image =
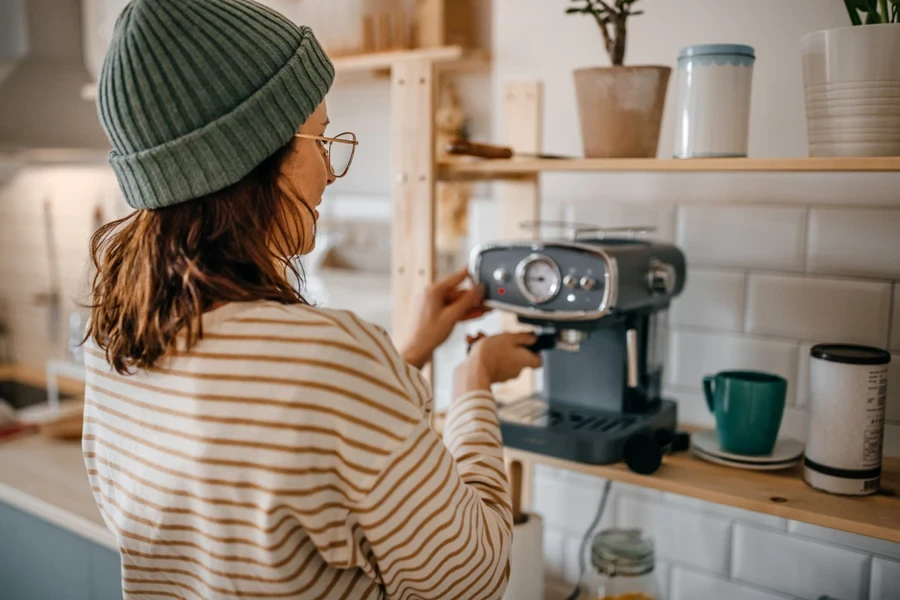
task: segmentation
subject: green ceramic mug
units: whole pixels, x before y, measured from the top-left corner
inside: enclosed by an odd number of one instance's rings
[[[704,377],[704,392],[710,409],[715,415],[719,440],[723,450],[737,454],[752,455],[769,455],[774,448],[784,411],[786,397],[787,381],[781,376],[762,372],[733,370]]]

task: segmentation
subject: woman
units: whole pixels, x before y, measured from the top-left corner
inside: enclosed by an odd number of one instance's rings
[[[83,450],[96,501],[120,548],[125,598],[500,598],[506,585],[512,523],[491,386],[541,363],[526,347],[533,336],[507,334],[480,340],[454,374],[454,400],[448,412],[443,443],[429,426],[432,394],[418,370],[459,321],[482,313],[479,289],[463,290],[464,272],[429,287],[420,303],[411,340],[398,353],[385,333],[348,312],[310,307],[292,285],[291,258],[313,249],[317,211],[325,187],[347,171],[331,159],[326,104],[334,70],[310,31],[249,0],[132,0],[118,20],[99,86],[100,116],[113,147],[109,160],[135,213],[96,232],[91,244],[95,264],[94,305],[86,343],[87,384]]]

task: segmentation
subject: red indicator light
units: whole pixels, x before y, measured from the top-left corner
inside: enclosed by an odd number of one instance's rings
[[[505,295],[506,291],[507,290],[503,287],[499,287],[497,290],[498,295],[502,296]]]

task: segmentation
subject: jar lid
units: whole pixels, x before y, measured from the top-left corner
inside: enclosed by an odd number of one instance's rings
[[[849,344],[820,344],[812,347],[810,353],[812,357],[828,361],[847,364],[874,365],[882,365],[891,363],[891,354],[883,349],[865,346]]]
[[[699,56],[716,55],[740,55],[755,58],[754,48],[750,46],[737,44],[703,44],[690,46],[681,49],[679,53],[679,59]]]
[[[653,570],[655,558],[653,542],[649,539],[642,536],[641,529],[610,529],[599,532],[594,538],[592,545],[592,561],[595,568],[601,573],[608,576],[634,576],[646,574]]]

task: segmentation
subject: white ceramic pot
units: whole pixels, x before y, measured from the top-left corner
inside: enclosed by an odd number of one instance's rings
[[[803,70],[809,149],[810,156],[900,156],[900,23],[855,26],[814,32],[802,37]]]

